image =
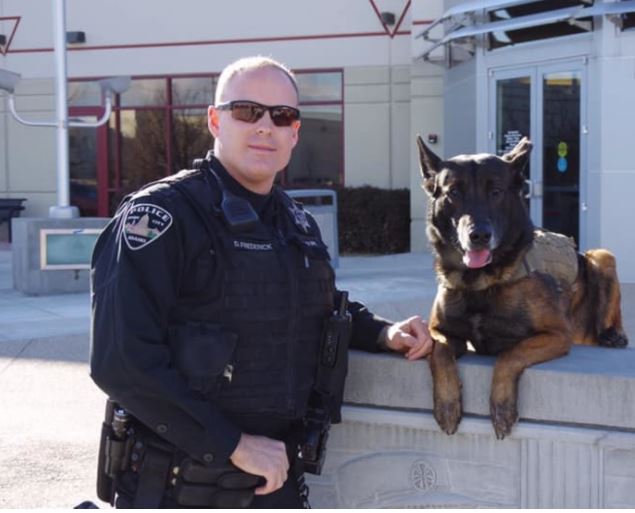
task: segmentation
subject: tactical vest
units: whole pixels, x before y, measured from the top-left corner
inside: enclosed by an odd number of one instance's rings
[[[519,261],[511,281],[522,278],[535,271],[541,272],[551,275],[562,285],[573,289],[578,273],[578,254],[573,239],[564,235],[536,228],[534,232],[534,238],[532,243]]]
[[[210,190],[201,191],[200,181],[178,180],[178,188],[206,226],[212,254],[205,252],[198,259],[194,275],[203,275],[213,258],[214,275],[207,292],[191,309],[180,307],[176,324],[170,328],[170,341],[179,369],[187,377],[191,388],[204,395],[226,412],[270,414],[295,419],[304,415],[315,378],[320,344],[324,323],[333,310],[335,288],[334,275],[325,246],[314,221],[304,213],[301,207],[276,186],[273,192],[276,211],[274,226],[268,226],[259,221],[245,230],[230,229],[217,204],[210,212]],[[218,189],[212,180],[207,180],[212,189]],[[202,169],[199,173],[209,173],[209,169]]]

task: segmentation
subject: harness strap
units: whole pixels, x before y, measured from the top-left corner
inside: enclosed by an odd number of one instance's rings
[[[171,464],[172,454],[151,444],[147,444],[146,451],[144,457],[143,466],[139,474],[139,479],[137,488],[133,503],[133,508],[158,508],[162,501]]]

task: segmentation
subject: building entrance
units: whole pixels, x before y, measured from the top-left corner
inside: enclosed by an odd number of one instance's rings
[[[585,101],[585,68],[583,63],[563,63],[502,70],[490,70],[489,77],[490,111],[489,126],[490,151],[500,155],[510,150],[525,135],[535,144],[527,171],[527,182],[525,194],[532,219],[536,225],[574,237],[580,248],[584,247],[584,226],[586,170],[585,151],[586,116]]]

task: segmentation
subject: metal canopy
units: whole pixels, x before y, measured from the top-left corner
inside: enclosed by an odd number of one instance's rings
[[[527,3],[528,0],[482,0],[478,1],[465,3],[453,7],[447,10],[441,17],[434,21],[421,33],[416,37],[423,37],[424,39],[428,39],[427,35],[433,28],[442,23],[456,17],[469,15],[482,10],[495,10],[522,4]]]
[[[582,18],[605,15],[611,18],[621,14],[635,12],[635,0],[595,4],[591,6],[576,6],[492,22],[484,23],[478,23],[468,26],[459,26],[450,29],[443,38],[432,42],[435,43],[420,56],[425,60],[437,48],[453,41],[472,38],[478,35],[515,30],[567,21],[573,22]],[[526,0],[520,1],[495,1],[474,2],[448,10],[443,16],[431,24],[420,36],[428,40],[427,33],[432,27],[461,14],[473,13],[480,9],[485,9],[490,11],[521,4],[530,3]]]

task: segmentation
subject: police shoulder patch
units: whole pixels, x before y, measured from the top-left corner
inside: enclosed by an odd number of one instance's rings
[[[310,226],[306,213],[302,206],[292,201],[289,207],[290,214],[296,225],[306,233],[308,233]]]
[[[123,236],[128,247],[132,250],[138,250],[146,246],[155,241],[168,230],[172,223],[173,219],[171,214],[162,207],[149,203],[140,203],[132,205],[126,214],[124,225]]]

